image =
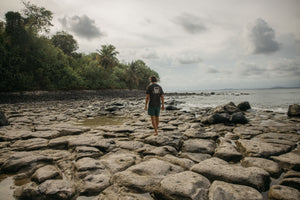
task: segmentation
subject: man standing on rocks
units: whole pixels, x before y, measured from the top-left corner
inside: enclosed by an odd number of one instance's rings
[[[146,112],[148,110],[148,115],[152,116],[151,117],[152,124],[155,131],[154,136],[158,135],[158,128],[159,120],[160,110],[164,110],[164,94],[161,86],[157,84],[157,79],[155,76],[151,76],[149,79],[151,82],[151,84],[147,87],[146,92],[146,97],[145,108]],[[149,106],[148,104],[149,102]]]

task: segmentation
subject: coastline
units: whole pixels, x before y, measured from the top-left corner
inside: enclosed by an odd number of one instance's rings
[[[32,199],[48,197],[54,194],[63,199],[84,199],[84,196],[91,196],[95,199],[114,199],[119,195],[136,199],[181,199],[183,194],[187,199],[203,195],[203,199],[210,199],[221,187],[225,194],[230,194],[232,187],[237,188],[241,191],[247,190],[251,196],[257,199],[267,199],[267,194],[271,195],[280,189],[291,192],[285,194],[287,200],[292,195],[298,194],[295,190],[295,180],[300,180],[300,175],[290,175],[300,170],[300,151],[299,147],[300,135],[299,118],[288,118],[286,114],[267,111],[256,110],[244,111],[244,116],[250,121],[245,124],[224,123],[212,124],[204,124],[203,118],[207,115],[208,108],[200,108],[194,111],[170,110],[162,112],[159,128],[159,137],[152,136],[151,121],[143,109],[144,99],[144,91],[110,91],[106,91],[102,97],[100,92],[95,92],[90,96],[82,95],[69,97],[67,93],[60,94],[48,101],[41,101],[35,98],[31,101],[26,101],[15,103],[0,104],[0,110],[3,110],[11,125],[0,127],[0,157],[1,175],[14,174],[0,181],[0,189],[6,188],[1,183],[11,180],[8,190],[20,198],[30,194]],[[78,125],[78,121],[100,117],[112,117],[120,117],[124,120],[122,125],[89,126]],[[240,192],[233,192],[234,197],[240,197],[246,194]],[[173,104],[171,96],[167,101],[167,105]],[[15,186],[16,180],[23,183]],[[198,184],[203,185],[196,190]],[[53,175],[44,177],[48,173]],[[183,189],[178,191],[174,187]],[[32,98],[32,93],[27,95]],[[41,98],[46,98],[44,93]]]

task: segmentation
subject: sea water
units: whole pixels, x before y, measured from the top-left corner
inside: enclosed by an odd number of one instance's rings
[[[268,110],[276,112],[287,113],[289,105],[296,104],[300,104],[300,88],[296,88],[294,89],[269,89],[247,90],[227,90],[205,91],[201,91],[195,92],[195,95],[180,96],[176,96],[170,97],[183,103],[178,104],[177,106],[186,110],[190,110],[194,108],[214,107],[232,102],[237,105],[244,101],[248,101],[254,110]]]

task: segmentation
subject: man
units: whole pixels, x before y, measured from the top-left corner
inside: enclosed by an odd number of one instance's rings
[[[147,87],[146,92],[146,96],[145,109],[151,117],[152,124],[155,131],[154,136],[158,135],[158,128],[159,120],[160,110],[164,110],[164,95],[162,88],[157,83],[157,79],[155,76],[151,76],[149,79],[151,82],[151,84]],[[149,106],[148,106],[148,102],[149,102]],[[148,107],[148,109],[147,110],[147,105]]]

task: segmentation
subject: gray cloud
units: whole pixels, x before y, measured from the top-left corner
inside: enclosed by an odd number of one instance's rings
[[[186,55],[182,55],[176,59],[178,60],[180,64],[196,64],[202,62],[202,59],[198,56],[196,56],[188,54]]]
[[[271,28],[267,22],[260,18],[258,18],[255,22],[255,24],[251,27],[250,28],[249,33],[249,37],[250,41],[253,46],[252,53],[255,54],[268,54],[273,53],[279,50],[279,44],[275,39],[275,31]]]
[[[65,29],[72,32],[80,37],[87,39],[93,39],[99,37],[104,36],[104,33],[101,32],[97,26],[96,28],[95,21],[89,18],[88,16],[84,15],[80,17],[76,15],[72,17],[66,17],[59,19],[59,21]]]
[[[147,59],[158,59],[159,57],[156,51],[151,49],[146,48],[146,49],[143,50],[142,54],[142,58]]]
[[[187,13],[184,13],[174,19],[173,22],[180,25],[181,26],[189,33],[194,34],[196,34],[204,31],[207,30],[206,26],[203,24],[202,19],[198,17]]]
[[[210,67],[207,69],[207,73],[214,74],[220,73],[218,72],[220,71],[214,68]]]

